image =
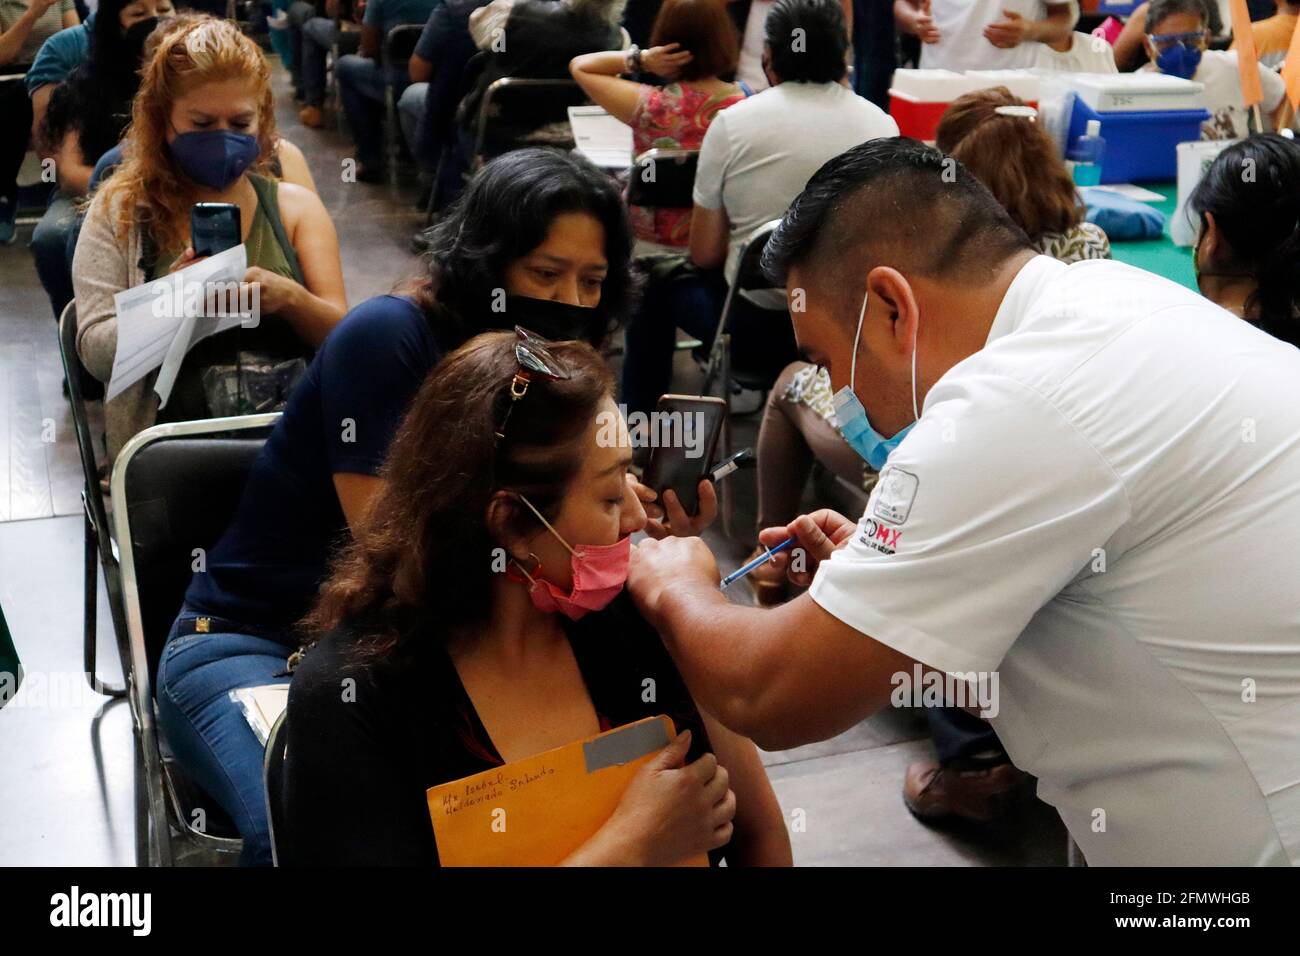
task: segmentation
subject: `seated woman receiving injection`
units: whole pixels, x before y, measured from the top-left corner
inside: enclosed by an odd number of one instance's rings
[[[290,691],[288,755],[282,796],[286,831],[279,844],[286,863],[437,865],[438,857],[425,790],[660,713],[671,717],[680,735],[639,770],[608,823],[564,862],[574,865],[669,865],[708,851],[714,863],[788,865],[792,856],[785,825],[754,746],[699,712],[657,636],[640,618],[623,592],[632,534],[646,526],[646,513],[625,478],[631,458],[626,430],[611,396],[613,378],[594,349],[580,342],[544,343],[520,331],[481,334],[446,359],[422,387],[390,450],[382,490],[342,556],[305,627],[320,638],[297,666]],[[356,680],[346,701],[338,690],[346,677]]]

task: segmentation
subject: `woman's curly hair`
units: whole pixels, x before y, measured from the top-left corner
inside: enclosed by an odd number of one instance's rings
[[[122,241],[137,224],[146,227],[158,250],[178,250],[188,243],[189,213],[195,188],[172,161],[167,141],[174,101],[202,85],[242,78],[254,86],[258,106],[257,129],[259,155],[251,170],[269,175],[277,138],[269,63],[260,48],[233,23],[207,16],[191,16],[180,26],[168,29],[142,69],[142,81],[134,102],[132,120],[124,144],[123,162],[100,188],[101,198],[117,216],[117,234]]]

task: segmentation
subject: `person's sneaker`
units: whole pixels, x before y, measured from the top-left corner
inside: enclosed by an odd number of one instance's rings
[[[903,789],[903,799],[910,812],[923,821],[935,821],[956,818],[978,823],[990,823],[1006,812],[1014,803],[1029,776],[1006,761],[983,769],[963,770],[942,767],[935,761],[912,763],[907,769]]]
[[[307,105],[300,110],[298,116],[301,123],[306,127],[315,129],[322,128],[325,124],[325,119],[323,111],[320,107],[316,106]]]
[[[17,208],[17,203],[15,199],[0,199],[0,245],[9,245],[15,243],[17,232],[16,228]]]

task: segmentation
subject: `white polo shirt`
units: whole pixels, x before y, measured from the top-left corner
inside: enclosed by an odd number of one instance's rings
[[[996,731],[1016,765],[1039,778],[1039,796],[1056,807],[1091,864],[1300,864],[1300,353],[1173,282],[1107,259],[1064,264],[1040,255],[1018,273],[998,311],[984,349],[953,367],[928,391],[920,420],[889,459],[852,541],[820,567],[811,592],[817,604],[852,627],[938,670],[998,672]]]

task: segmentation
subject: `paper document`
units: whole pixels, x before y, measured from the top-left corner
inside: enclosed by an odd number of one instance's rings
[[[118,293],[114,297],[118,329],[115,357],[105,400],[110,401],[155,369],[160,370],[154,389],[165,407],[185,355],[199,342],[219,332],[247,323],[255,324],[257,317],[256,302],[250,314],[233,310],[209,309],[209,302],[217,302],[207,293],[222,288],[236,289],[247,271],[246,247],[241,244],[167,276]]]
[[[671,718],[660,714],[555,749],[427,789],[426,795],[441,866],[556,866],[580,847],[610,819],[636,772],[677,735]],[[677,864],[683,866],[708,866],[708,856],[704,852]]]
[[[1108,184],[1098,187],[1090,187],[1114,193],[1136,201],[1150,203],[1163,201],[1165,197],[1155,192],[1133,184],[1123,183],[1121,184]]]
[[[633,158],[633,140],[631,127],[612,116],[599,106],[569,106],[568,110],[569,120],[577,150],[594,164],[602,168],[625,169],[631,166]]]
[[[229,692],[229,698],[239,706],[253,731],[264,747],[268,743],[272,728],[287,706],[290,684],[285,683],[235,689]]]

